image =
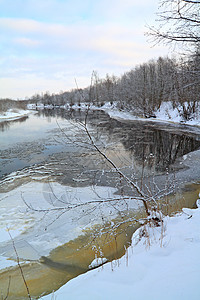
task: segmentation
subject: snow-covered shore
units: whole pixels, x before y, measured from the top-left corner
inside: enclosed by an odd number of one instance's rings
[[[115,103],[111,105],[110,103],[105,103],[102,107],[98,107],[94,105],[89,105],[89,110],[103,110],[110,115],[111,118],[114,118],[128,120],[136,120],[149,122],[153,121],[154,122],[176,123],[183,124],[187,125],[200,126],[200,113],[197,108],[196,113],[188,121],[184,120],[180,114],[181,107],[173,108],[172,102],[163,102],[160,107],[157,111],[155,111],[154,117],[147,118],[135,116],[133,113],[127,111],[119,110]],[[38,104],[37,106],[34,104],[27,104],[27,110],[13,110],[11,109],[6,112],[0,113],[0,121],[6,121],[15,120],[32,113],[37,113],[36,109],[47,109],[60,108],[59,106],[48,105]],[[60,107],[66,109],[75,109],[88,110],[88,103],[81,103],[79,105],[75,103],[72,107],[67,104]]]
[[[167,300],[176,299],[187,300],[189,299],[196,300],[200,299],[200,288],[199,284],[200,268],[200,261],[199,257],[200,249],[200,208],[195,209],[183,209],[182,213],[173,217],[165,217],[163,227],[155,228],[145,227],[150,237],[148,238],[141,236],[142,229],[138,229],[133,236],[132,241],[132,247],[129,248],[127,254],[118,261],[106,264],[102,267],[88,272],[73,279],[66,284],[54,293],[54,298],[50,295],[41,298],[45,300],[55,299],[60,300],[68,299],[79,300],[91,300],[130,299],[144,300],[142,299],[157,300]]]
[[[30,114],[35,113],[35,111],[27,110],[26,110],[11,109],[5,112],[0,113],[0,122],[3,121],[11,121],[16,120],[29,115]]]
[[[119,110],[115,105],[113,106],[107,103],[102,107],[97,109],[101,109],[103,110],[109,114],[111,118],[114,118],[128,120],[135,120],[147,122],[153,122],[172,123],[176,123],[180,124],[196,126],[200,126],[200,113],[198,109],[197,109],[195,115],[194,113],[193,117],[188,120],[184,120],[182,116],[180,114],[181,109],[180,107],[174,108],[171,102],[163,102],[160,107],[157,111],[155,111],[154,117],[147,118],[135,116],[133,113],[126,111]]]

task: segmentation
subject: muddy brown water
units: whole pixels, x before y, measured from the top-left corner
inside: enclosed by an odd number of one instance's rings
[[[37,298],[42,295],[50,293],[56,290],[70,280],[80,274],[84,273],[89,270],[89,266],[96,256],[99,258],[102,252],[104,258],[105,256],[109,262],[120,257],[125,253],[125,248],[130,245],[132,233],[138,226],[130,227],[126,225],[123,229],[123,225],[115,231],[114,236],[106,233],[100,237],[94,238],[92,231],[88,231],[74,240],[56,248],[52,251],[48,257],[41,257],[40,260],[24,264],[22,262],[21,266],[32,298]],[[18,266],[14,266],[0,271],[0,290],[4,300],[6,296],[9,289],[8,299],[28,299],[25,285]],[[101,265],[101,258],[99,262]]]

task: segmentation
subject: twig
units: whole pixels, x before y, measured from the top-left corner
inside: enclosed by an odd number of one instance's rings
[[[6,297],[2,300],[4,300],[8,299],[10,287],[11,280],[11,276],[9,276],[9,280],[8,284],[7,293]]]
[[[20,270],[21,275],[25,285],[27,291],[28,297],[30,300],[31,300],[31,298],[28,286],[26,281],[24,275],[22,268],[20,264],[19,255],[18,257],[17,249],[16,249],[14,241],[8,228],[7,227],[8,233],[12,242],[13,248],[15,252],[18,266]]]

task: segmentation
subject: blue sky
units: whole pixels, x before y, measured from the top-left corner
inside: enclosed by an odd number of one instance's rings
[[[156,13],[159,0],[53,0],[0,0],[0,97],[23,98],[34,94],[48,91],[54,93],[75,88],[75,78],[81,88],[89,85],[91,75],[93,70],[97,71],[100,77],[104,77],[106,73],[118,76],[129,70],[138,64],[168,53],[168,49],[163,46],[152,47],[143,34],[146,30],[145,25],[154,23]]]

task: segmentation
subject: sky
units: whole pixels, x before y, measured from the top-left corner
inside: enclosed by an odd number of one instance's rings
[[[120,76],[125,72],[150,59],[168,55],[169,50],[163,46],[153,46],[143,32],[148,31],[146,26],[154,24],[159,0],[51,0],[0,0],[0,98],[24,99],[38,93],[46,92],[57,93],[76,88],[76,80],[79,87],[85,87],[89,85],[92,72],[96,70],[102,79],[106,74]]]

